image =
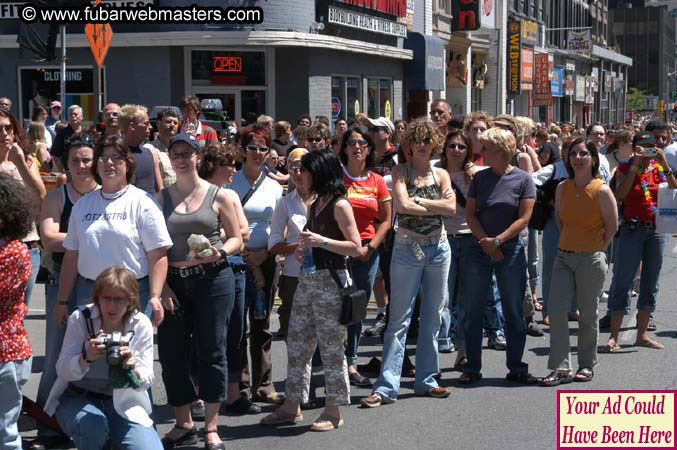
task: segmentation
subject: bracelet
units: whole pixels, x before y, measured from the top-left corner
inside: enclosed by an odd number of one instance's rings
[[[149,300],[153,300],[151,299],[158,298],[156,299],[161,300],[161,295],[159,294],[153,294],[151,295]]]
[[[94,362],[87,359],[86,349],[85,348],[85,344],[83,343],[81,355],[84,361],[88,364],[90,364]]]

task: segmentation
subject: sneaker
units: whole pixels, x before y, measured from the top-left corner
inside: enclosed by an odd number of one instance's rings
[[[647,331],[651,331],[652,332],[656,331],[657,327],[655,323],[653,315],[651,315],[647,326]]]
[[[252,414],[259,414],[261,411],[261,407],[252,402],[246,397],[242,396],[232,404],[226,404],[225,409],[227,413],[239,415]]]
[[[599,302],[605,303],[608,302],[609,295],[607,291],[603,292],[599,299]]]
[[[438,345],[438,352],[441,353],[451,353],[455,351],[456,350],[455,346],[453,342],[451,342],[448,346],[444,346]]]
[[[196,401],[191,404],[191,415],[193,420],[202,421],[206,420],[205,419],[205,409],[204,402],[200,400]]]
[[[490,336],[488,339],[487,347],[495,350],[502,351],[506,350],[507,346],[506,338],[502,335],[497,335],[495,336]]]
[[[382,336],[384,333],[387,325],[385,313],[378,313],[373,325],[369,328],[364,331],[364,336]]]
[[[530,336],[536,337],[540,337],[544,336],[544,333],[540,327],[535,321],[531,320],[527,322],[527,334]]]
[[[599,329],[609,329],[610,327],[611,317],[608,313],[606,315],[599,319]]]

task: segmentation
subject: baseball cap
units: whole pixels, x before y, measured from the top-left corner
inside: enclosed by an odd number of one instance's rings
[[[175,143],[179,142],[183,142],[187,144],[194,150],[199,150],[200,146],[195,136],[185,133],[180,133],[175,135],[170,139],[168,149],[170,149]]]
[[[62,106],[60,101],[52,101],[50,104],[49,108],[51,109],[56,107],[61,108]]]
[[[289,167],[292,163],[299,162],[303,156],[309,152],[307,149],[299,147],[300,148],[296,148],[289,153],[287,157],[287,163]]]
[[[505,114],[501,114],[495,118],[493,122],[495,126],[502,126],[506,127],[514,134],[516,134],[516,130],[517,128],[514,120],[512,116]]]
[[[633,143],[632,141],[633,146],[642,146],[647,144],[655,146],[656,143],[654,135],[650,132],[646,131],[642,131],[638,133],[633,137]]]
[[[372,127],[385,127],[389,130],[391,134],[394,134],[395,130],[394,124],[388,119],[384,117],[380,117],[376,119],[368,118],[366,118],[366,123],[367,121],[371,128]]]

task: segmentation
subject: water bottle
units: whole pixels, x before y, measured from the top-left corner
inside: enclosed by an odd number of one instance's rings
[[[184,128],[184,133],[192,135],[196,135],[197,131],[197,129],[195,125],[191,122],[187,122],[187,123]]]
[[[257,292],[254,304],[254,311],[253,315],[255,320],[265,320],[267,317],[267,310],[265,290],[261,289],[257,289]]]
[[[314,262],[312,248],[308,247],[309,248],[303,248],[303,252],[302,269],[305,274],[314,274],[317,270]]]

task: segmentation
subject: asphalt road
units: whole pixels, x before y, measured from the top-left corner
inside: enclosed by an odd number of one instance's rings
[[[556,449],[556,388],[516,386],[505,382],[505,352],[484,349],[483,358],[483,381],[470,387],[463,387],[455,381],[460,373],[452,371],[455,353],[439,355],[443,376],[441,384],[451,388],[451,396],[444,400],[414,397],[412,379],[404,379],[397,403],[370,410],[359,408],[359,399],[371,392],[365,388],[351,388],[352,405],[342,409],[346,424],[338,430],[327,433],[309,432],[309,424],[320,414],[321,410],[306,411],[304,423],[295,426],[273,429],[260,426],[257,422],[274,407],[266,404],[261,415],[253,416],[219,416],[219,429],[228,449],[265,449],[285,450],[320,449],[473,449]],[[593,382],[566,385],[563,389],[633,389],[677,389],[677,376],[674,369],[677,364],[677,307],[674,302],[677,289],[677,253],[672,253],[677,241],[672,237],[667,247],[660,282],[660,290],[655,320],[658,327],[655,338],[667,347],[662,351],[628,346],[635,341],[634,316],[627,317],[621,337],[621,344],[627,344],[623,351],[615,354],[601,354]],[[34,350],[35,360],[32,377],[24,388],[24,395],[35,399],[44,352],[44,286],[40,285],[35,289],[26,323]],[[544,338],[528,337],[524,358],[535,376],[547,375],[548,333]],[[163,435],[173,426],[173,411],[166,404],[166,398],[160,375],[160,365],[156,361],[156,381],[153,388],[159,434]],[[286,372],[286,349],[283,341],[275,341],[273,347],[273,378],[279,391],[283,391]],[[370,339],[360,346],[360,363],[365,363],[373,356],[381,356],[381,347],[377,339]],[[22,433],[28,442],[36,431],[28,430]],[[601,333],[599,343],[605,344],[608,333]],[[575,332],[572,332],[572,346],[575,346]],[[599,311],[606,311],[606,305],[602,304]],[[197,448],[204,448],[202,439]]]

